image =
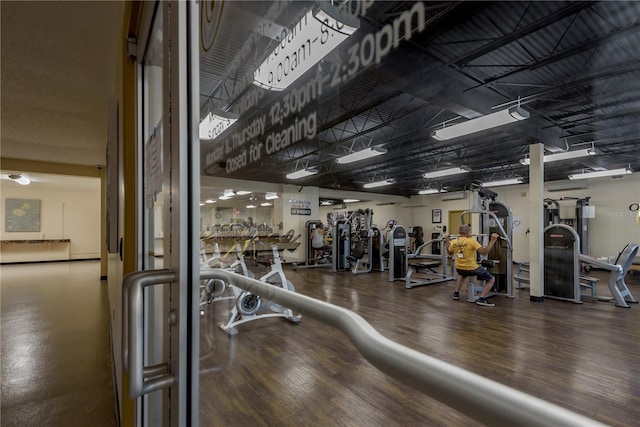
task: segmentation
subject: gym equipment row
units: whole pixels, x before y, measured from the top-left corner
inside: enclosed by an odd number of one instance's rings
[[[403,280],[405,283],[405,288],[410,288],[440,283],[448,281],[455,280],[453,265],[451,267],[451,275],[447,274],[448,264],[448,257],[444,250],[442,254],[423,254],[422,250],[430,245],[435,241],[442,241],[443,238],[433,239],[417,247],[415,253],[410,253],[408,249],[408,240],[409,234],[404,226],[400,225],[395,225],[390,232],[389,245],[389,281]],[[435,271],[436,267],[442,267],[442,272]]]
[[[544,297],[570,301],[574,303],[582,303],[582,299],[588,298],[603,301],[615,300],[615,306],[629,308],[629,303],[637,303],[625,282],[625,277],[631,266],[638,251],[638,245],[630,242],[619,254],[613,264],[595,259],[580,253],[580,239],[576,231],[570,226],[563,224],[551,224],[544,229]],[[580,274],[580,263],[610,271],[608,279],[608,286],[612,296],[598,296],[597,291],[597,280]],[[583,293],[583,289],[591,291],[587,294]]]

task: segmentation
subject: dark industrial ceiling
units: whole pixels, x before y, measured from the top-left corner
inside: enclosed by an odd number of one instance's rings
[[[205,160],[224,140],[202,141],[203,175],[327,188],[411,196],[426,188],[464,189],[474,181],[483,182],[514,177],[528,178],[528,167],[519,163],[529,152],[529,144],[543,142],[548,152],[595,147],[599,155],[545,164],[545,181],[566,180],[569,173],[626,167],[640,172],[640,1],[575,2],[424,2],[424,28],[413,22],[414,31],[388,52],[380,64],[363,67],[339,85],[325,84],[323,92],[288,120],[303,120],[311,110],[317,114],[317,132],[312,136],[227,174],[225,158],[215,162]],[[202,37],[200,66],[201,118],[211,112],[234,111],[240,98],[234,91],[240,80],[271,53],[276,41],[261,34],[250,61],[238,62],[238,56],[272,2],[208,2],[201,19]],[[340,58],[349,58],[349,49],[394,21],[417,3],[415,2],[374,2],[360,19],[360,29],[296,83],[300,87],[322,74],[327,76]],[[444,142],[430,137],[434,129],[511,107],[518,103],[531,114],[528,120]],[[258,116],[267,114],[284,93],[263,90],[257,106],[245,112],[227,132],[246,126]],[[340,166],[334,159],[355,150],[380,145],[388,150],[384,156]],[[303,10],[318,6],[310,2],[295,2],[274,22],[284,28],[293,26]],[[451,166],[465,166],[469,173],[436,179],[424,179],[421,174]],[[304,167],[317,167],[319,174],[293,181],[287,180],[285,174]],[[362,189],[366,182],[393,179],[395,184],[370,190]]]

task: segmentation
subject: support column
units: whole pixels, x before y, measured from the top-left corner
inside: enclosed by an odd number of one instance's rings
[[[543,216],[544,208],[543,204],[544,196],[544,165],[543,161],[544,149],[544,145],[540,143],[530,145],[529,189],[530,229],[529,249],[530,259],[530,300],[537,302],[544,302],[544,245],[543,233],[544,225]]]

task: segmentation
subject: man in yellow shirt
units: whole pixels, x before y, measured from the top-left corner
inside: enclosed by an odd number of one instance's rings
[[[495,281],[494,276],[484,267],[477,264],[477,254],[484,255],[488,254],[493,247],[499,236],[497,233],[492,233],[488,245],[483,247],[476,239],[470,237],[471,227],[465,223],[459,227],[459,238],[451,240],[449,235],[445,235],[444,242],[449,255],[453,255],[458,275],[456,286],[453,296],[453,300],[458,300],[460,291],[467,277],[477,276],[478,280],[484,280],[485,284],[476,304],[483,306],[496,306],[487,300],[487,295],[491,290]]]

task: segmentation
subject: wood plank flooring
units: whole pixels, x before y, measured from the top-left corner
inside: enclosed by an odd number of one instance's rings
[[[350,309],[361,315],[383,335],[399,343],[613,426],[640,426],[640,306],[635,304],[629,309],[615,307],[613,303],[589,302],[580,305],[548,299],[543,303],[530,303],[528,291],[518,291],[517,298],[494,297],[495,307],[484,307],[451,299],[453,282],[405,290],[402,282],[389,282],[387,273],[371,273],[354,276],[350,273],[334,273],[322,268],[293,271],[288,265],[284,271],[298,292]],[[202,331],[200,412],[202,426],[474,426],[476,422],[381,373],[363,358],[343,334],[306,317],[297,325],[281,319],[265,319],[240,325],[238,335],[230,338],[217,326],[226,319],[231,307],[228,302],[220,301],[207,305],[201,323]],[[635,298],[640,298],[640,275],[629,276],[627,281]],[[248,265],[260,277],[258,267]],[[606,287],[601,287],[602,294],[607,294]]]

